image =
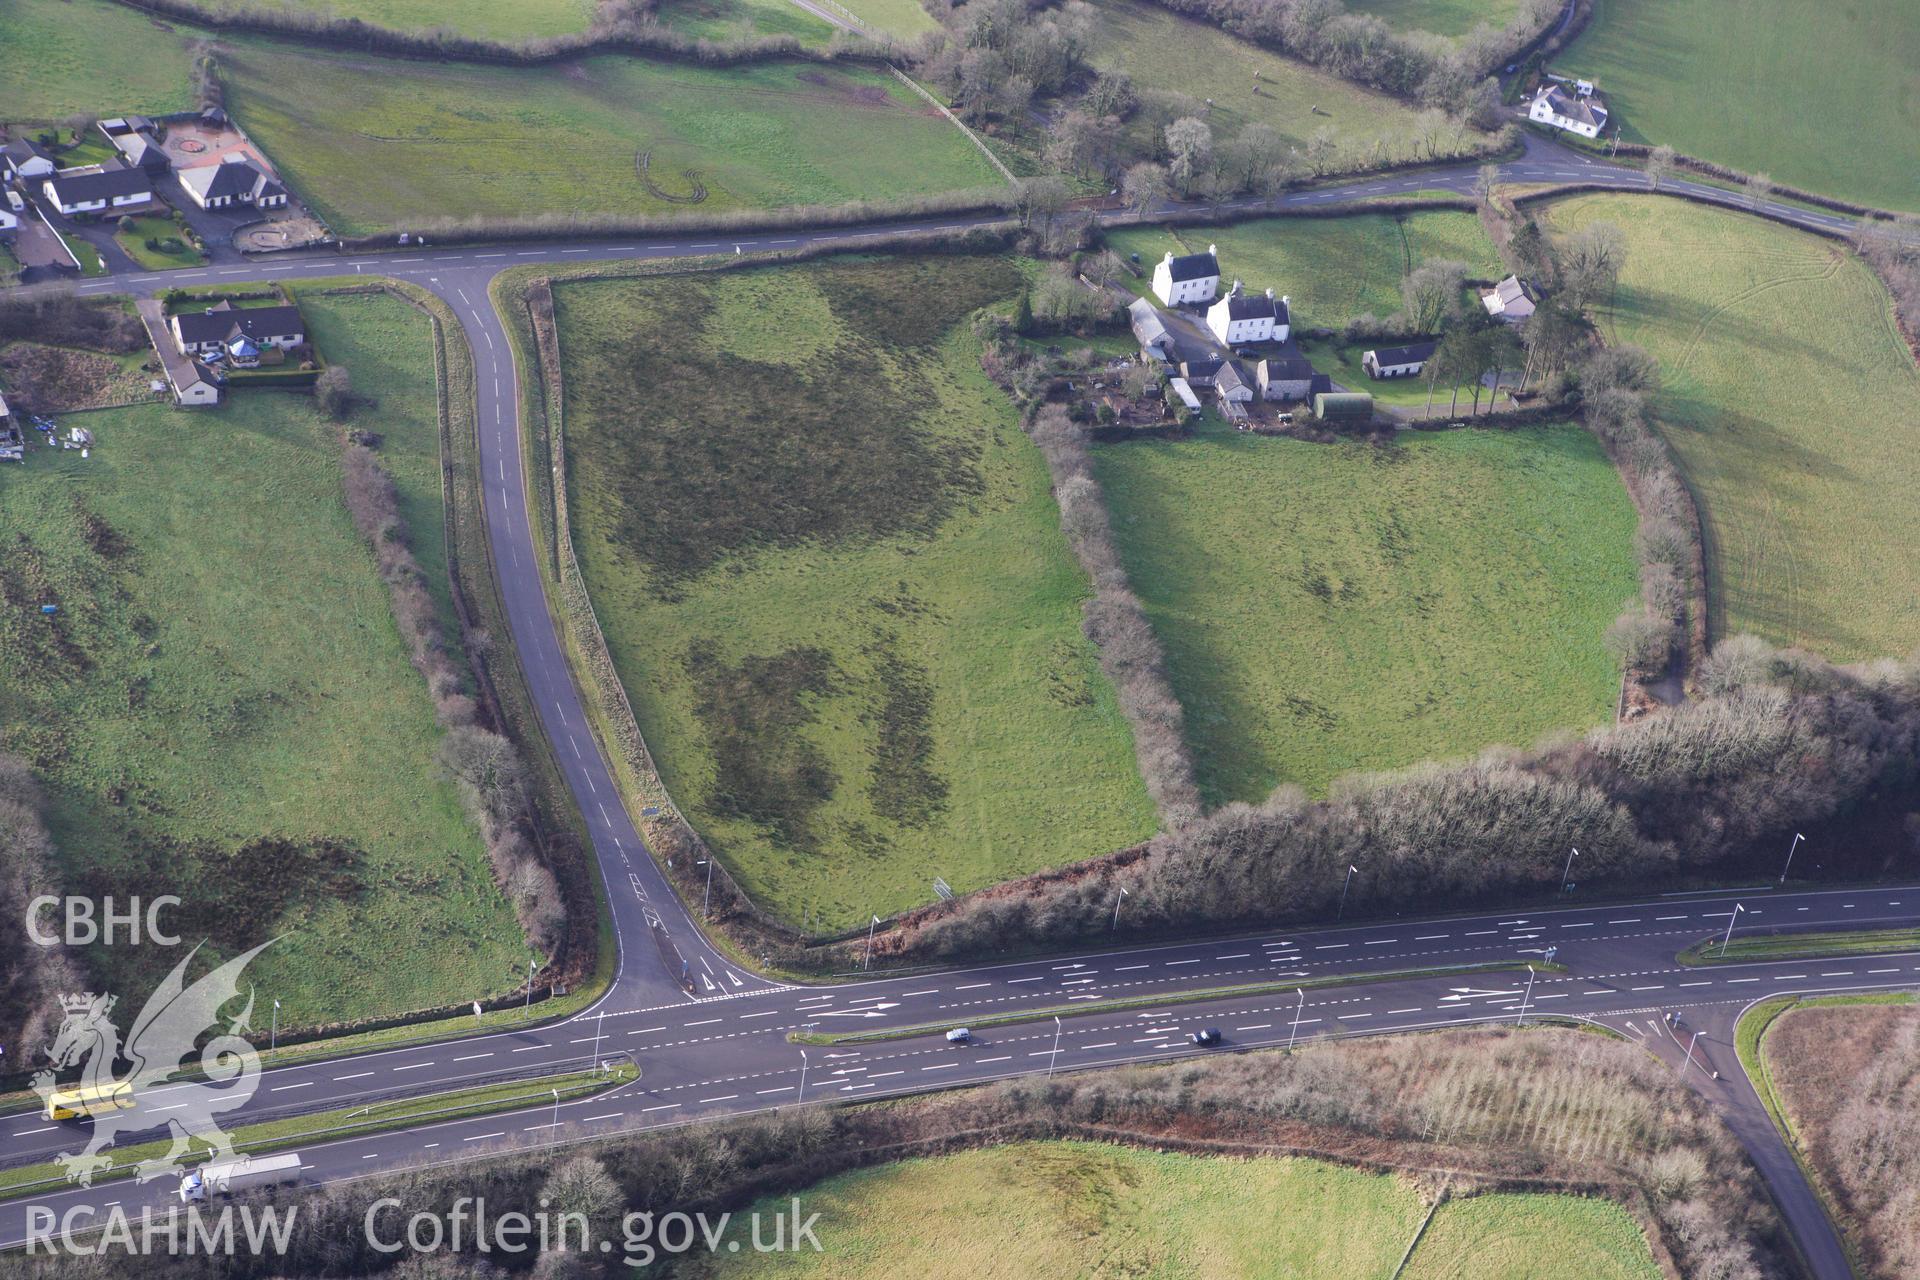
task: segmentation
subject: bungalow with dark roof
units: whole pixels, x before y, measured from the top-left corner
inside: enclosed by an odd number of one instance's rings
[[[1437,341],[1424,341],[1398,347],[1381,348],[1364,352],[1361,365],[1373,379],[1382,379],[1418,375],[1437,348]]]
[[[296,306],[237,308],[225,300],[203,311],[185,312],[171,316],[170,327],[179,351],[192,356],[219,355],[257,365],[262,347],[272,346],[288,351],[305,343],[304,323]]]
[[[154,199],[153,185],[146,173],[137,169],[62,170],[43,180],[42,188],[48,200],[64,215],[71,216],[122,211],[151,204]]]
[[[286,190],[243,157],[233,157],[223,163],[193,167],[179,172],[180,182],[190,198],[203,209],[214,210],[239,204],[263,209],[284,207],[289,200]]]
[[[1204,254],[1190,254],[1176,257],[1170,250],[1155,268],[1152,283],[1152,291],[1165,306],[1212,302],[1217,293],[1220,279],[1216,246],[1210,244]]]
[[[9,142],[0,148],[0,178],[22,182],[51,175],[57,168],[52,158],[32,140],[22,138]]]

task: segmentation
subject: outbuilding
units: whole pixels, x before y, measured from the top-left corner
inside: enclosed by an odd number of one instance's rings
[[[1186,379],[1178,377],[1170,378],[1167,384],[1167,394],[1184,409],[1188,416],[1198,415],[1202,410],[1202,403]]]
[[[1315,369],[1307,357],[1296,352],[1269,357],[1260,361],[1256,368],[1256,376],[1263,398],[1269,401],[1297,401],[1307,399],[1311,392]]]
[[[1437,348],[1436,341],[1425,341],[1402,346],[1367,350],[1362,356],[1362,366],[1372,378],[1379,379],[1413,376],[1420,373]]]
[[[1371,422],[1374,411],[1373,397],[1365,393],[1337,392],[1323,392],[1315,395],[1312,402],[1314,416],[1324,421],[1342,423]]]

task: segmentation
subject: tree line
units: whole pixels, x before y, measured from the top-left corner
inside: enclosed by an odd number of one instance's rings
[[[1285,784],[1260,804],[1234,804],[1132,850],[913,912],[875,948],[879,954],[917,959],[960,958],[1019,948],[1085,945],[1113,939],[1112,906],[1121,888],[1130,894],[1118,931],[1142,937],[1323,918],[1341,893],[1348,866],[1357,867],[1347,907],[1367,914],[1434,910],[1556,892],[1571,848],[1579,847],[1584,880],[1640,892],[1682,878],[1742,869],[1757,850],[1774,856],[1779,835],[1854,813],[1879,800],[1911,798],[1920,779],[1920,666],[1889,663],[1852,671],[1742,635],[1721,643],[1698,667],[1696,697],[1661,714],[1524,751],[1501,747],[1463,764],[1435,764],[1338,780],[1327,799],[1312,801]]]

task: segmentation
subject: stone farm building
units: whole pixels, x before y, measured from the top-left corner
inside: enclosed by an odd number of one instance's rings
[[[1264,399],[1270,401],[1304,401],[1313,391],[1316,371],[1307,356],[1296,353],[1284,353],[1261,360],[1256,367],[1256,378]]]

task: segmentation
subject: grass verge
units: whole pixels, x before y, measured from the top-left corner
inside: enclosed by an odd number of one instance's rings
[[[1260,996],[1296,990],[1313,990],[1429,978],[1515,972],[1529,967],[1523,963],[1489,962],[1358,974],[1337,974],[1316,978],[1247,984],[1071,1004],[992,1014],[962,1021],[969,1029],[1000,1026],[1118,1010],[1185,1004],[1210,1000]],[[900,1039],[943,1032],[958,1023],[948,1022],[835,1034],[807,1032],[790,1032],[787,1039],[798,1044],[838,1045]],[[1531,967],[1538,973],[1564,973],[1563,965],[1535,962]]]
[[[1841,931],[1763,936],[1735,937],[1723,949],[1719,938],[1704,939],[1676,955],[1678,963],[1697,966],[1770,960],[1815,959],[1920,951],[1920,929],[1889,929],[1885,930]]]
[[[391,1130],[426,1122],[440,1123],[553,1102],[556,1090],[562,1103],[624,1085],[639,1079],[639,1068],[627,1060],[609,1072],[587,1070],[333,1110],[238,1127],[229,1134],[237,1153],[254,1154],[283,1150],[314,1141],[333,1141]],[[0,1171],[0,1199],[14,1197],[67,1182],[59,1166],[48,1163]],[[164,1154],[170,1145],[163,1140],[113,1150],[112,1164],[94,1173],[94,1185],[131,1177],[138,1162]],[[190,1141],[187,1164],[203,1163],[213,1150],[198,1139]]]

